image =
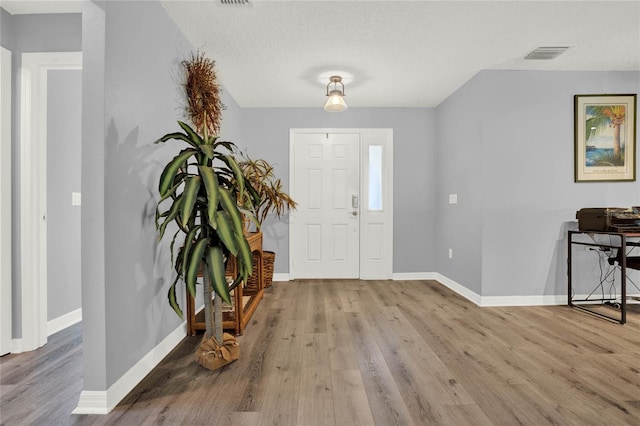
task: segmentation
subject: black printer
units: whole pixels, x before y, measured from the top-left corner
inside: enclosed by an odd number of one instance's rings
[[[632,207],[630,208],[583,208],[576,212],[576,217],[580,231],[601,231],[624,232],[640,232],[640,207]]]

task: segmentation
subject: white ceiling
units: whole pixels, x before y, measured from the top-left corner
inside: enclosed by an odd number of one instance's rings
[[[483,69],[580,70],[640,70],[640,2],[512,1],[254,1],[252,7],[221,6],[218,1],[173,1],[161,2],[190,41],[216,61],[220,80],[242,107],[318,107],[325,102],[325,87],[332,74],[346,76],[346,102],[352,107],[429,107],[437,105],[477,73]],[[523,57],[537,46],[570,45],[571,49],[552,61],[525,61]]]
[[[222,6],[218,0],[161,0],[162,5],[191,42],[216,61],[219,79],[242,107],[319,107],[325,102],[325,86],[333,74],[345,76],[346,100],[351,107],[435,107],[478,72],[487,69],[532,70],[640,70],[640,1],[408,1],[253,0],[250,7]],[[572,47],[553,61],[523,60],[524,56],[537,46],[560,46]],[[16,3],[54,3],[72,5],[77,2],[1,0],[3,6]]]
[[[6,11],[12,14],[59,13],[80,13],[82,8],[82,0],[69,0],[65,1],[57,0],[0,0],[0,7],[4,8]]]

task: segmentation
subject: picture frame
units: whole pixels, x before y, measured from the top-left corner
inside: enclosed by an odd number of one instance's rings
[[[636,94],[610,94],[596,95],[574,95],[574,176],[575,182],[636,181]]]

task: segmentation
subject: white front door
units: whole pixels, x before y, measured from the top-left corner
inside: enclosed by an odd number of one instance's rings
[[[295,184],[294,200],[299,204],[293,218],[293,231],[296,237],[293,241],[292,251],[295,278],[359,278],[359,205],[360,201],[359,184],[360,135],[352,133],[296,133],[293,143],[293,177]]]

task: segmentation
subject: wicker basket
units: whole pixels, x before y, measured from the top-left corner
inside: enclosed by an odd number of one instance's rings
[[[252,253],[253,257],[252,259],[253,267],[253,273],[248,277],[247,281],[244,286],[245,293],[250,293],[258,290],[258,278],[256,270],[258,263],[258,257],[256,253]]]
[[[263,251],[263,273],[264,287],[267,288],[272,285],[273,273],[274,269],[275,253],[268,251]],[[249,291],[257,291],[258,287],[258,275],[255,269],[258,264],[258,259],[256,254],[254,252],[253,257],[254,273],[250,276],[249,276],[246,284],[244,288]]]
[[[265,288],[271,287],[273,278],[275,257],[275,253],[270,251],[263,251],[263,266],[264,264],[263,272],[264,284]]]

